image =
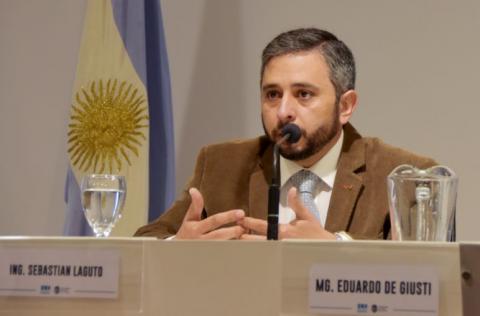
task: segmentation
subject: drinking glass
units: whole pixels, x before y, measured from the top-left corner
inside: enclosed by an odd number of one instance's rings
[[[107,174],[90,174],[84,176],[81,183],[82,199],[81,198],[82,205],[86,219],[96,236],[97,237],[108,237],[117,221],[121,218],[121,213],[124,205],[126,194],[126,184],[124,176]]]

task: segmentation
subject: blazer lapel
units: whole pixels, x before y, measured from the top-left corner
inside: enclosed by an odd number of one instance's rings
[[[359,142],[355,142],[355,140],[362,138],[350,124],[346,124],[344,128],[345,136],[342,150],[337,167],[337,171],[326,221],[325,229],[332,232],[347,230],[350,222],[357,199],[363,188],[363,172],[365,165],[365,150],[364,145]]]
[[[249,188],[249,216],[261,219],[266,219],[268,210],[268,190],[271,179],[272,171],[272,164],[273,156],[272,158],[273,146],[268,146],[260,155],[257,163],[250,177]]]

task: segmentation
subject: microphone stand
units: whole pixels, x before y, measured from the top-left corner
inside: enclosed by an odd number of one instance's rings
[[[267,234],[267,240],[278,240],[278,233],[279,213],[280,191],[280,168],[279,145],[290,137],[290,134],[286,134],[280,141],[274,144],[273,151],[273,162],[272,179],[268,194],[268,214],[267,221],[268,219]]]
[[[273,153],[273,161],[272,180],[269,189],[268,203],[267,232],[267,240],[278,240],[279,207],[280,199],[280,186],[281,182],[280,167],[280,162],[279,147],[285,140],[292,144],[296,143],[301,138],[301,131],[299,127],[293,123],[289,123],[282,128],[281,135],[284,135],[279,141],[274,144]]]

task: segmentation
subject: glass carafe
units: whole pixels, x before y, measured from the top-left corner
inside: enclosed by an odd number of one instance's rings
[[[424,170],[416,168],[410,165],[400,165],[391,172],[387,179],[393,240],[444,241],[454,240],[455,229],[454,224],[458,178],[452,170],[444,166],[435,166]]]

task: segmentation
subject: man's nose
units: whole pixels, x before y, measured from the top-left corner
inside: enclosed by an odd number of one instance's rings
[[[295,121],[296,117],[295,106],[295,98],[287,94],[284,94],[277,112],[277,116],[280,122],[286,123]]]

